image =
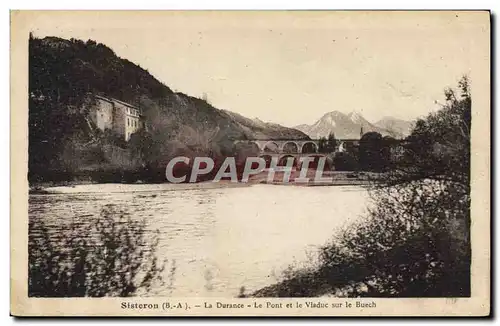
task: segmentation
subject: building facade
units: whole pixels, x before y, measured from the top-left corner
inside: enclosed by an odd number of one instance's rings
[[[113,98],[109,98],[95,94],[95,106],[90,113],[90,117],[97,127],[102,130],[111,130],[127,141],[129,141],[132,134],[144,128],[145,126],[141,108]]]

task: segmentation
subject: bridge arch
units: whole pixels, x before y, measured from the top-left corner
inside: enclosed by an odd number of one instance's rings
[[[258,151],[262,151],[262,149],[259,143],[255,141],[251,141],[248,143],[248,147],[249,146],[253,147],[253,149],[257,149]]]
[[[302,144],[301,153],[318,153],[318,146],[315,142],[311,141],[307,141]]]
[[[292,141],[288,141],[284,143],[282,147],[282,152],[285,153],[299,153],[299,145],[295,142]]]
[[[262,150],[263,152],[270,153],[279,153],[280,149],[279,144],[274,141],[269,141],[263,145]]]

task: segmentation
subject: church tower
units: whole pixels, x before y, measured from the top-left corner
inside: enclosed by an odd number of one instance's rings
[[[360,139],[361,139],[364,133],[363,132],[363,126],[361,126],[360,131]]]

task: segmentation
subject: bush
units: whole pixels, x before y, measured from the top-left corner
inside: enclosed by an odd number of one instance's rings
[[[140,292],[149,292],[154,284],[163,285],[162,274],[165,265],[165,261],[159,261],[155,254],[158,243],[157,234],[150,242],[146,233],[146,222],[134,220],[126,213],[118,210],[112,205],[106,205],[98,217],[89,225],[72,222],[69,234],[59,235],[52,233],[40,218],[30,218],[29,261],[29,281],[28,294],[32,297],[94,297],[115,296],[124,297],[136,295]]]
[[[335,154],[335,156],[333,160],[333,164],[335,168],[335,170],[340,171],[356,171],[360,168],[356,159],[352,154],[345,152],[340,152]]]
[[[328,283],[337,295],[354,296],[443,297],[441,296],[470,296],[469,274],[470,270],[470,258],[469,245],[467,240],[466,209],[452,209],[456,204],[455,199],[444,184],[428,181],[423,181],[404,186],[378,189],[373,195],[378,204],[370,213],[367,219],[353,225],[346,229],[329,245],[323,248],[321,254],[321,274],[327,277]]]
[[[355,297],[455,297],[470,296],[470,245],[468,241],[468,213],[467,200],[458,200],[452,189],[445,183],[426,180],[394,187],[374,189],[372,193],[373,199],[377,203],[366,218],[343,229],[333,238],[332,242],[322,248],[320,252],[319,262],[306,268],[288,270],[279,284],[258,291],[253,295],[260,296],[307,297],[331,294],[336,296]]]

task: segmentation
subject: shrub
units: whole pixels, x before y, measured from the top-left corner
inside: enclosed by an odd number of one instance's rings
[[[149,292],[154,284],[163,285],[162,274],[166,261],[159,261],[155,254],[158,243],[158,235],[154,236],[150,242],[146,235],[146,225],[144,220],[140,221],[134,220],[126,213],[117,209],[112,205],[107,205],[90,225],[72,222],[69,234],[59,235],[50,232],[50,230],[40,218],[30,218],[29,261],[29,296],[36,297],[92,297],[115,296],[124,297],[136,295],[143,292]]]
[[[276,285],[257,291],[255,296],[313,297],[325,294],[332,294],[336,296],[355,297],[453,297],[470,296],[470,248],[468,233],[468,203],[466,197],[458,200],[450,185],[442,182],[425,180],[398,186],[373,189],[371,193],[376,204],[365,219],[346,227],[336,234],[330,243],[321,248],[318,262],[305,268],[287,270],[281,282]]]
[[[396,296],[401,297],[440,296],[470,296],[469,276],[470,268],[470,256],[466,224],[468,208],[457,206],[456,198],[450,193],[445,184],[433,181],[422,181],[397,187],[377,189],[373,195],[378,204],[370,211],[368,218],[345,229],[331,243],[322,249],[320,272],[337,295],[346,296]]]
[[[337,152],[333,160],[333,164],[335,168],[335,170],[340,171],[356,171],[360,168],[356,159],[352,154],[345,152]]]

